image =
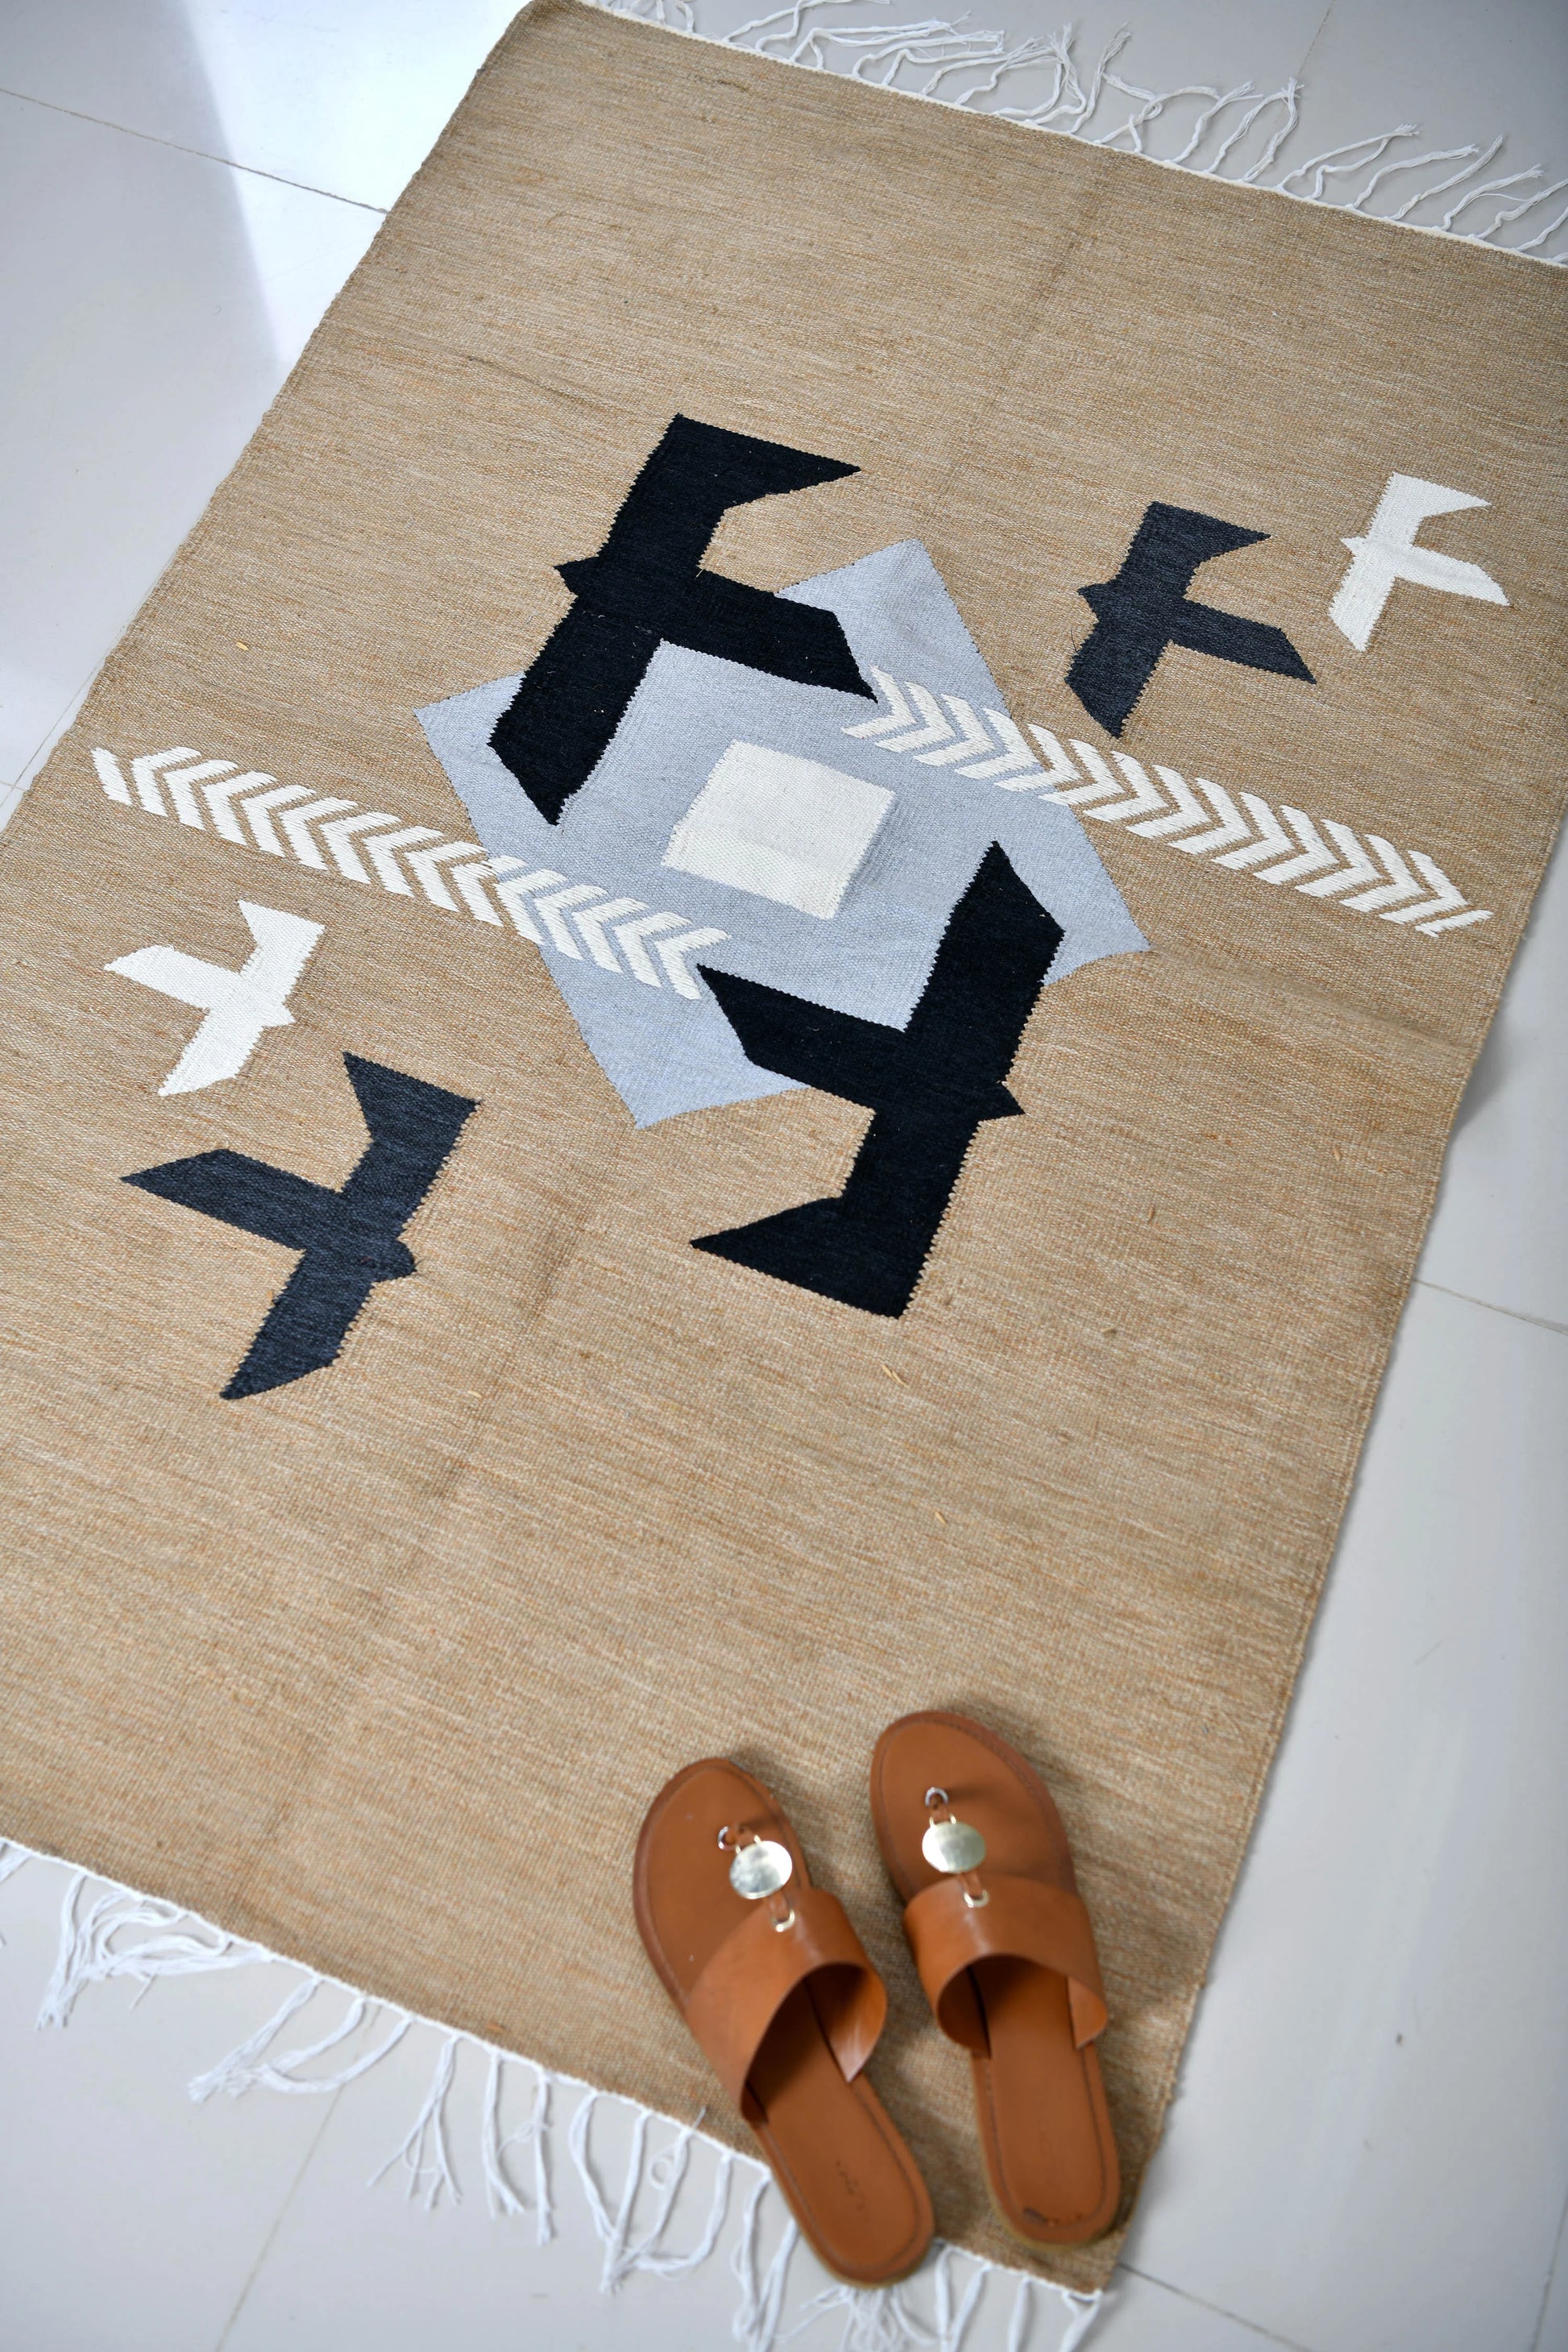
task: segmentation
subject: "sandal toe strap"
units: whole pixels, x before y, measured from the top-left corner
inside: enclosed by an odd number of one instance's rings
[[[812,2001],[845,2078],[858,2075],[880,2034],[887,2010],[886,1992],[840,1903],[829,1892],[797,1882],[787,1890],[791,1918],[781,1928],[767,1904],[756,1903],[714,1951],[684,2003],[687,2024],[737,2105],[758,2052],[784,2000],[801,1984],[812,1979]]]
[[[985,1874],[981,1902],[969,1902],[962,1880],[945,1876],[919,1893],[907,1906],[903,1923],[921,1981],[939,2025],[951,2039],[983,2053],[988,2047],[984,2012],[968,1971],[979,1962],[993,1958],[1024,1958],[1067,1979],[1075,2043],[1081,2047],[1104,2031],[1108,2019],[1093,1934],[1086,1906],[1075,1893],[1044,1880]]]

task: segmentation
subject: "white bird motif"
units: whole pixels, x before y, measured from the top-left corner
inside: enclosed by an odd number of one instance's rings
[[[239,908],[257,945],[239,971],[204,961],[169,945],[151,945],[110,962],[105,969],[205,1012],[206,1015],[159,1090],[161,1097],[195,1091],[239,1074],[266,1030],[294,1023],[287,1003],[323,931],[322,924],[240,899]]]

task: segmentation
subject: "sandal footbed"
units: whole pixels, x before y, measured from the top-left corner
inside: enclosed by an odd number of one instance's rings
[[[1095,2044],[1075,2045],[1066,1978],[1028,1961],[993,1957],[968,1971],[984,2021],[987,2049],[972,2053],[976,2113],[992,2200],[1007,2228],[1031,2245],[1086,2242],[1110,2227],[1120,2199],[1119,2162]],[[1077,1892],[1069,1846],[1058,1810],[1044,1782],[1016,1750],[984,1727],[957,1714],[931,1711],[903,1717],[882,1734],[872,1762],[872,1811],[884,1861],[905,1904],[941,1876],[921,1853],[928,1788],[943,1789],[959,1818],[973,1823],[987,1839],[987,1870],[1039,1878]]]
[[[910,2152],[864,2074],[847,2082],[822,2028],[808,1980],[790,1993],[774,2018],[749,2073],[741,2107],[803,2232],[829,2268],[854,2284],[886,2284],[912,2271],[926,2252],[933,2229],[929,2196]],[[687,1767],[654,1799],[639,1838],[634,1876],[634,1908],[645,1948],[679,2009],[712,1953],[743,1917],[742,1901],[731,1889],[717,1840],[721,1827],[749,1828],[788,1847],[799,1881],[811,1884],[801,1850],[788,1821],[762,1785],[728,1760],[715,1758]]]

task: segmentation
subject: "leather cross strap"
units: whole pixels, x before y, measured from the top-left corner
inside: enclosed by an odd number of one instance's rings
[[[887,2011],[887,1994],[840,1903],[828,1892],[796,1881],[787,1890],[794,1923],[780,1930],[766,1904],[757,1903],[713,1953],[684,2003],[687,2023],[732,2098],[739,2104],[751,2067],[782,2004],[797,1986],[812,1978],[812,2001],[835,2057],[847,2081],[858,2074],[879,2036]]]
[[[984,2053],[987,2043],[983,2011],[966,1972],[980,1960],[1004,1957],[1027,1960],[1067,1978],[1075,2043],[1080,2048],[1104,2031],[1108,2019],[1091,1925],[1082,1899],[1064,1887],[1037,1879],[986,1874],[982,1883],[987,1900],[972,1907],[960,1878],[943,1877],[913,1897],[904,1914],[907,1936],[931,2006],[943,2032],[963,2045]]]

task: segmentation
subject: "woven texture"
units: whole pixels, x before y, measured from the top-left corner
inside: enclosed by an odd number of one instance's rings
[[[1028,2259],[988,2215],[963,2063],[931,2026],[869,1833],[866,1769],[881,1726],[917,1706],[969,1711],[1017,1742],[1058,1797],[1099,1936],[1112,2025],[1101,2046],[1131,2197],[1151,2150],[1281,1722],[1458,1103],[1539,881],[1563,800],[1552,722],[1558,276],[1539,266],[1188,175],[542,0],[507,36],[28,796],[0,856],[9,969],[0,1826],[395,2000],[742,2140],[644,1959],[628,1901],[636,1828],[655,1789],[694,1756],[728,1752],[773,1788],[890,1984],[894,2017],[871,2073],[928,2173],[943,2235],[1007,2262]],[[1042,990],[1007,1080],[1025,1114],[979,1125],[909,1308],[874,1315],[690,1244],[842,1187],[868,1123],[860,1104],[805,1086],[634,1127],[535,950],[512,929],[263,845],[108,789],[165,747],[464,843],[474,836],[415,711],[526,667],[572,602],[555,565],[589,556],[677,414],[859,468],[729,512],[707,562],[766,590],[921,541],[1013,714],[1075,740],[1423,855],[1489,919],[1432,934],[1152,837],[1085,822],[1148,951],[1104,954]],[[1313,679],[1173,646],[1113,740],[1065,682],[1141,520],[1155,501],[1266,533],[1199,573],[1190,593],[1284,632]],[[225,1396],[300,1250],[124,1177],[220,1150],[306,1180],[289,1212],[338,1249],[351,1172],[382,1224],[363,1310],[321,1370]],[[159,1097],[201,1013],[106,965],[157,943],[237,970],[255,946],[241,898],[323,927],[288,1006],[232,1078]],[[1422,528],[1506,591],[1507,606],[1401,579],[1362,652],[1328,611],[1388,478],[1399,472],[1489,501]],[[369,1160],[362,1066],[402,1073],[409,1139]],[[1077,2286],[1105,2279],[1116,2238],[1041,2264]]]

